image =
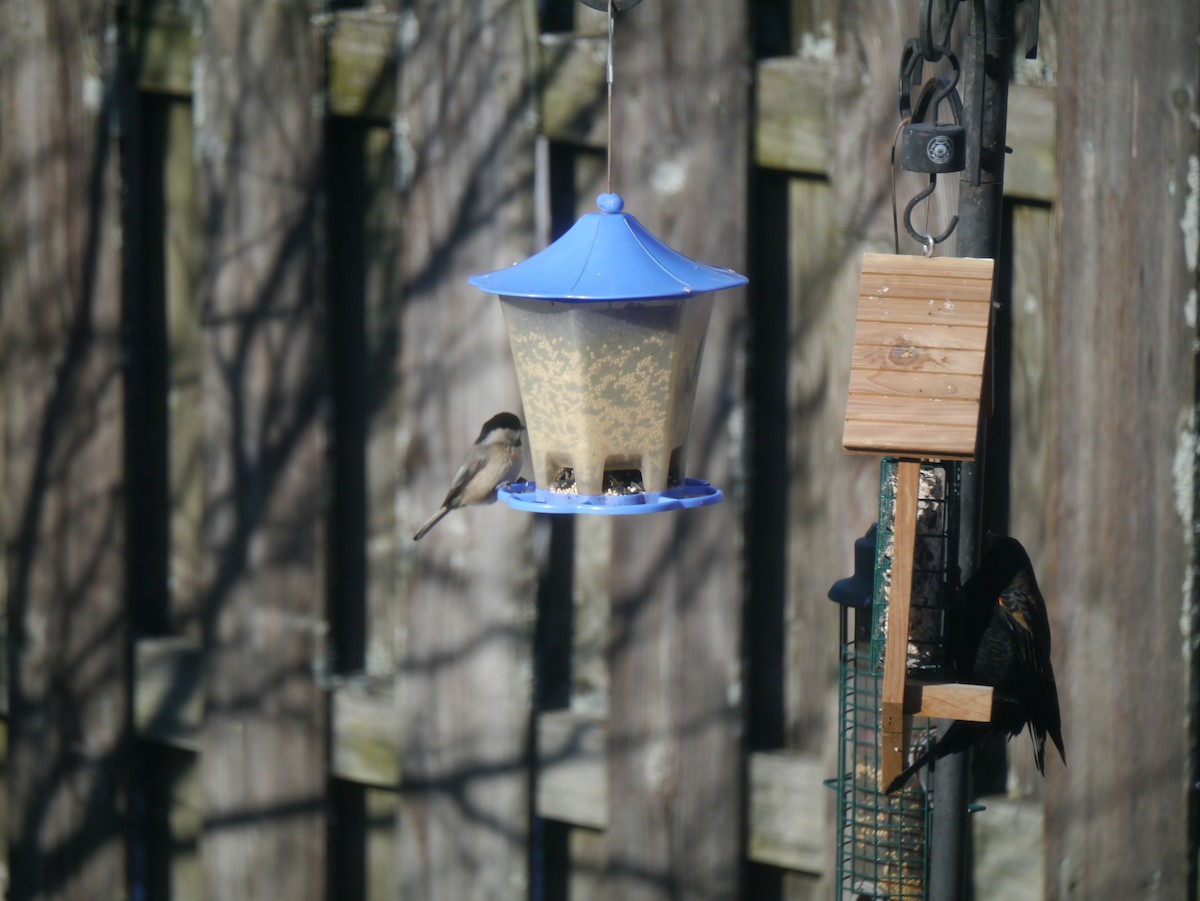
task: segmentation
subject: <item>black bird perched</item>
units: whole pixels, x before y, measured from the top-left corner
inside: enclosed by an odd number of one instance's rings
[[[1047,734],[1066,763],[1056,685],[1050,659],[1051,643],[1048,614],[1027,553],[1017,539],[999,536],[992,541],[977,572],[962,586],[956,623],[949,626],[952,659],[960,680],[994,687],[992,721],[985,723],[955,721],[936,742],[922,752],[886,789],[887,794],[898,790],[921,766],[957,751],[961,751],[1000,734],[1010,738],[1027,726],[1033,743],[1035,763],[1043,774]]]
[[[469,505],[489,504],[495,501],[499,487],[516,479],[522,468],[521,433],[524,428],[518,417],[510,412],[502,412],[490,418],[483,426],[465,461],[457,472],[441,506],[420,528],[413,536],[414,541],[419,540],[452,510]]]

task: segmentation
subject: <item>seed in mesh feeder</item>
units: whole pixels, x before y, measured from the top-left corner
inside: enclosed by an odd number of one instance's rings
[[[932,466],[920,468],[913,574],[911,587],[910,640],[907,647],[908,669],[929,669],[938,663],[938,650],[943,630],[943,600],[945,588],[944,573],[948,567],[948,503],[947,472],[944,468]],[[882,552],[884,567],[880,575],[883,601],[876,621],[881,634],[886,634],[892,575],[893,536],[890,531],[882,534]],[[883,493],[893,504],[897,487],[898,467],[893,467],[885,472]]]

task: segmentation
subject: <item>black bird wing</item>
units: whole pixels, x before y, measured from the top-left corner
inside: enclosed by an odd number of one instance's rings
[[[1049,734],[1065,764],[1065,752],[1061,735],[1061,719],[1055,679],[1051,662],[1051,643],[1049,622],[1045,603],[1030,573],[1021,572],[1001,595],[1000,600],[1006,611],[1005,622],[1011,632],[1015,660],[1011,672],[1012,690],[1025,707],[1035,748],[1035,761],[1040,771],[1044,771],[1044,738]]]

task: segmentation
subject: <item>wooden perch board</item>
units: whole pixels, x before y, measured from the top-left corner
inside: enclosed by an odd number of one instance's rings
[[[904,711],[905,715],[983,722],[990,721],[994,691],[992,687],[965,683],[932,683],[909,680],[904,687]]]
[[[988,347],[994,265],[993,259],[935,258],[866,253],[863,262],[843,443],[846,451],[931,459],[974,459]]]
[[[894,527],[891,587],[888,605],[888,617],[881,705],[881,764],[883,784],[888,784],[903,770],[911,740],[911,715],[905,713],[904,706],[907,669],[911,593],[919,484],[919,462],[903,459],[898,466]]]

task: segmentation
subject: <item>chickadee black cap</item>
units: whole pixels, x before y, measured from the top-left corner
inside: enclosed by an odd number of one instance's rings
[[[510,412],[502,412],[493,416],[485,422],[481,430],[477,443],[490,433],[498,429],[507,429],[519,431],[524,428],[518,417]]]

